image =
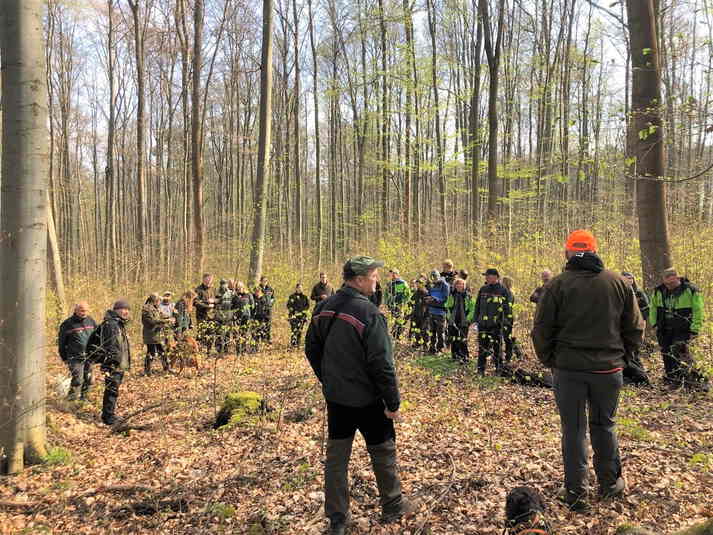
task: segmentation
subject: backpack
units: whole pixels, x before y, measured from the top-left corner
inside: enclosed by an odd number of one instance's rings
[[[91,334],[88,340],[86,350],[87,358],[91,363],[102,364],[106,361],[106,352],[103,346],[103,335],[102,335],[105,322],[102,322]]]

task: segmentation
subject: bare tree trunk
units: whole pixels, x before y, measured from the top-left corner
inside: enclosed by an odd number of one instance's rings
[[[203,163],[201,126],[202,118],[200,111],[201,102],[200,83],[202,63],[202,39],[204,12],[204,0],[195,0],[194,11],[194,45],[192,67],[191,122],[191,164],[193,184],[193,209],[194,247],[192,251],[194,258],[194,270],[197,275],[203,272],[204,258],[203,195]]]
[[[137,270],[137,276],[142,277],[146,274],[147,264],[147,255],[146,232],[145,228],[146,220],[145,182],[144,171],[144,148],[145,144],[144,137],[145,120],[144,116],[145,96],[144,49],[144,32],[140,26],[139,7],[139,0],[127,0],[132,13],[136,70],[137,95],[136,156],[137,160],[136,165],[138,200],[137,207],[137,238],[140,263]],[[144,17],[148,17],[147,11]]]
[[[3,298],[0,302],[0,322],[2,326],[2,338],[0,342],[0,443],[7,457],[3,472],[11,474],[21,471],[26,464],[40,461],[46,455],[45,442],[45,300],[47,257],[48,171],[47,93],[43,33],[43,2],[39,0],[5,0],[2,4],[2,31],[0,40],[2,63],[2,188],[0,196],[0,223],[4,237],[0,242],[0,276]]]
[[[660,276],[661,271],[672,265],[666,206],[666,189],[664,181],[664,139],[661,116],[661,81],[654,0],[627,0],[628,21],[632,63],[632,118],[630,124],[634,131],[630,137],[636,159],[637,201],[641,257],[645,287],[653,288]]]
[[[49,258],[52,268],[51,272],[53,285],[58,301],[58,305],[62,314],[68,312],[67,305],[62,266],[61,259],[54,220],[50,203],[49,196],[47,200],[48,206],[47,220],[48,234],[48,246]]]
[[[271,134],[272,106],[272,25],[273,15],[272,0],[263,0],[263,26],[261,68],[260,117],[257,171],[254,203],[255,207],[250,264],[249,277],[253,284],[257,285],[262,272],[262,266],[264,250],[265,229],[267,210],[267,194],[269,183],[269,173]]]
[[[302,274],[304,262],[303,237],[303,219],[302,217],[303,209],[301,169],[300,146],[300,90],[301,86],[300,81],[301,73],[299,51],[299,22],[296,4],[296,0],[292,1],[294,29],[293,32],[293,42],[295,61],[294,115],[295,157],[294,167],[295,171],[295,194],[294,205],[295,225],[297,232],[297,236],[300,266],[300,274]]]
[[[321,166],[319,116],[319,104],[317,80],[317,56],[314,35],[314,28],[312,4],[311,0],[308,0],[310,42],[312,55],[313,77],[314,120],[315,128],[315,188],[317,220],[317,261],[318,269],[321,269],[323,228],[322,211],[321,179],[320,172]]]

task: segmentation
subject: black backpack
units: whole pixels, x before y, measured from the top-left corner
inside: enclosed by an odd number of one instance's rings
[[[98,364],[104,364],[106,357],[106,352],[103,346],[103,329],[106,322],[102,322],[92,333],[89,338],[86,349],[87,358],[90,362]]]

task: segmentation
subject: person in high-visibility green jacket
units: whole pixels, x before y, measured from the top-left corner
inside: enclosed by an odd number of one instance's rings
[[[689,342],[700,333],[705,318],[703,297],[698,288],[687,279],[679,276],[675,269],[669,268],[663,272],[663,283],[655,289],[650,303],[649,320],[651,326],[655,328],[664,363],[665,371],[664,380],[669,383],[680,384],[686,381],[693,363],[688,348]]]
[[[405,310],[409,302],[411,295],[411,291],[408,284],[401,278],[398,269],[393,268],[389,272],[389,281],[386,288],[386,304],[391,314],[393,322],[391,334],[394,339],[398,340],[403,332],[407,315]]]
[[[469,293],[466,288],[466,282],[462,279],[456,278],[454,282],[454,289],[450,294],[445,304],[447,314],[448,330],[451,341],[452,358],[464,364],[468,362],[469,356],[467,341],[469,327],[474,322],[475,300]]]

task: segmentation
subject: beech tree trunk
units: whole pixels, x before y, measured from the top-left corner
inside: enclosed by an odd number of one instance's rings
[[[194,257],[194,268],[195,274],[199,275],[203,272],[204,256],[203,197],[203,165],[202,150],[201,117],[200,108],[201,104],[200,83],[200,76],[202,64],[202,37],[204,14],[204,0],[195,0],[194,11],[194,44],[192,68],[191,123],[191,162],[193,189],[193,207],[194,247],[192,253]]]
[[[258,156],[255,184],[255,196],[254,201],[255,207],[249,275],[253,285],[257,285],[261,276],[264,251],[265,230],[267,210],[267,195],[269,183],[269,173],[271,134],[272,106],[272,29],[273,13],[272,0],[263,0],[263,26],[261,68],[261,90],[260,94]]]
[[[0,308],[0,443],[6,455],[5,473],[18,473],[26,464],[39,462],[45,454],[45,303],[47,256],[48,165],[47,96],[43,32],[43,0],[6,0],[2,3],[0,52],[2,59],[2,185],[0,196],[0,222],[3,238],[0,242],[0,278],[2,282]]]
[[[673,265],[669,239],[666,203],[666,185],[664,181],[664,139],[661,115],[661,80],[654,0],[627,0],[627,7],[632,69],[632,98],[630,128],[634,129],[630,134],[632,156],[636,158],[634,178],[637,182],[636,191],[640,249],[645,288],[652,289],[660,278],[661,271]]]

